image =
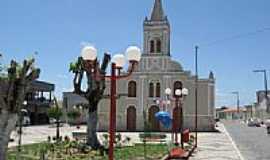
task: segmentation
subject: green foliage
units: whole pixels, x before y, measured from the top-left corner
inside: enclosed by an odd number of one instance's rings
[[[139,138],[144,139],[144,138],[157,139],[165,139],[166,138],[166,134],[158,133],[141,133],[140,135],[139,133]]]
[[[70,119],[75,120],[81,116],[81,115],[80,111],[74,109],[74,110],[69,111],[67,114],[67,115]]]
[[[82,69],[83,65],[82,67],[83,63],[81,56],[80,58],[79,56],[78,60],[74,61],[76,62],[71,62],[69,66],[69,72],[75,73],[81,71],[82,71]]]
[[[7,68],[6,67],[2,62],[2,58],[3,56],[4,55],[0,54],[0,78],[7,76],[6,75]]]
[[[92,150],[88,150],[87,147],[80,143],[73,141],[67,143],[75,143],[71,146],[64,146],[67,144],[66,142],[60,143],[47,143],[33,144],[22,146],[22,160],[40,160],[41,155],[45,155],[50,160],[56,159],[75,160],[103,160],[109,158],[106,156],[102,156],[96,151]],[[132,147],[127,147],[115,148],[115,154],[114,159],[120,160],[135,159],[143,159],[144,155],[144,147],[141,143]],[[164,155],[168,153],[167,145],[163,144],[146,144],[147,155],[147,159],[152,160],[157,159],[161,159]],[[8,160],[16,160],[16,155],[17,151],[16,148],[10,148],[8,152]]]
[[[48,110],[48,115],[50,118],[59,119],[63,116],[63,113],[61,108],[57,107],[53,107]]]

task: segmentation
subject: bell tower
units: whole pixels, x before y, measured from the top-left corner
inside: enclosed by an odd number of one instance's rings
[[[161,0],[155,0],[154,7],[153,7],[150,19],[146,17],[143,24],[144,32],[144,51],[143,55],[146,56],[170,56],[170,25],[168,20],[164,13]]]

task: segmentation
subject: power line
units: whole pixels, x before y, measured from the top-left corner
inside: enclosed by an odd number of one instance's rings
[[[225,42],[237,39],[239,39],[254,35],[270,30],[270,27],[267,27],[260,29],[250,32],[236,35],[222,39],[216,40],[212,42],[204,44],[202,44],[202,46],[207,47],[211,46]]]

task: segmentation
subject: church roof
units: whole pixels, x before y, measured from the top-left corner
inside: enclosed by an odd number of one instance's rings
[[[161,0],[155,0],[154,8],[153,8],[151,16],[151,21],[161,21],[165,19],[164,13]]]

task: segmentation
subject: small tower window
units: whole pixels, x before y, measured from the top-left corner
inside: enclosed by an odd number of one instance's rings
[[[154,47],[155,48],[154,40],[151,40],[150,43],[150,53],[154,53],[155,51]]]
[[[161,51],[161,40],[158,39],[156,42],[156,49],[157,53],[160,53]]]
[[[156,97],[160,97],[160,92],[161,88],[160,83],[157,83],[156,86]]]
[[[154,84],[151,82],[149,85],[149,97],[154,97]]]

